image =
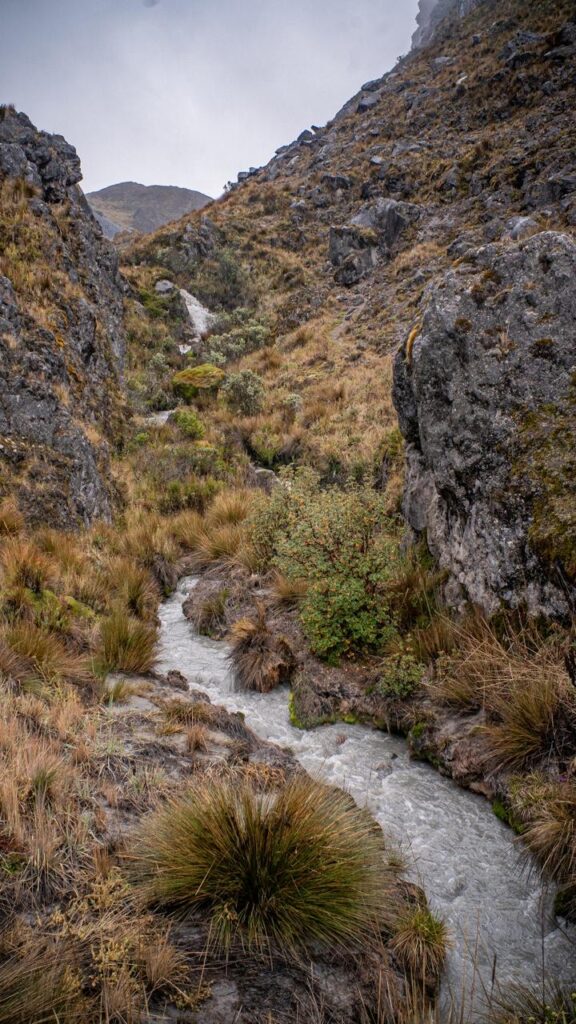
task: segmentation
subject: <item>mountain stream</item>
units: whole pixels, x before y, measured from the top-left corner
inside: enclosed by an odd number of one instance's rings
[[[462,790],[428,765],[411,760],[404,740],[362,725],[334,724],[304,732],[290,725],[287,687],[263,694],[235,690],[227,659],[227,644],[196,635],[181,608],[196,580],[191,577],[181,581],[176,593],[160,607],[161,631],[158,668],[163,672],[176,668],[186,675],[191,685],[207,692],[212,701],[245,715],[246,723],[260,737],[275,744],[289,747],[302,765],[312,776],[347,789],[359,804],[366,806],[405,855],[409,876],[424,886],[432,909],[447,921],[452,939],[444,985],[444,998],[477,1005],[496,977],[500,987],[514,981],[538,987],[543,959],[548,976],[573,984],[576,976],[574,935],[568,936],[551,914],[552,893],[545,891],[536,872],[531,871],[510,829],[499,821],[484,798]]]

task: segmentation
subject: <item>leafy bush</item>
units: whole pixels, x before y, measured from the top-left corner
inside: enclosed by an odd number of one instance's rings
[[[392,698],[406,699],[412,696],[421,681],[424,669],[423,665],[417,661],[411,653],[406,652],[396,657],[388,658],[384,664],[383,671],[378,683],[378,691],[381,695]]]
[[[203,438],[205,434],[205,428],[196,413],[191,409],[178,409],[173,414],[172,418],[183,435],[190,440],[198,440]]]
[[[264,323],[251,318],[248,310],[238,310],[233,314],[225,315],[220,318],[215,332],[210,335],[207,344],[207,360],[216,365],[221,366],[230,361],[236,360],[243,356],[266,346],[270,340],[270,331]]]
[[[213,780],[201,783],[152,814],[140,827],[132,852],[133,876],[147,902],[183,913],[202,910],[209,915],[211,943],[227,949],[237,940],[250,950],[278,949],[289,953],[319,941],[332,949],[354,950],[373,937],[375,926],[387,906],[393,870],[387,862],[384,837],[367,813],[357,808],[347,794],[305,778],[296,778],[275,796],[258,794],[246,781],[238,786]]]
[[[233,410],[246,416],[255,415],[262,410],[265,391],[263,382],[259,375],[250,370],[243,370],[238,373],[230,374],[223,385],[222,390],[225,395],[227,403]]]
[[[287,579],[304,580],[307,586],[300,612],[303,626],[314,653],[335,664],[341,656],[356,652],[376,651],[395,636],[395,627],[387,596],[387,587],[395,572],[398,561],[398,547],[391,531],[391,524],[385,513],[381,496],[367,489],[341,491],[334,489],[320,491],[299,477],[288,493],[272,496],[274,504],[284,499],[285,506],[283,527],[277,536],[275,564]]]

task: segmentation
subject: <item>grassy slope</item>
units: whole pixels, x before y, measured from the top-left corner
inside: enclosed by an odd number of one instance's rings
[[[288,394],[299,393],[303,403],[293,427],[301,457],[331,477],[377,473],[396,422],[390,400],[391,358],[417,321],[422,289],[458,257],[449,248],[455,241],[483,244],[497,222],[501,234],[509,217],[530,213],[540,225],[571,231],[574,212],[537,197],[546,178],[567,165],[576,147],[576,132],[571,114],[574,85],[567,66],[541,59],[510,69],[499,54],[517,30],[551,31],[570,16],[570,4],[551,0],[534,6],[510,0],[497,5],[488,2],[465,23],[447,27],[431,47],[404,60],[387,83],[384,99],[366,114],[351,111],[323,128],[312,146],[297,148],[268,181],[267,169],[203,211],[135,245],[128,254],[134,277],[152,267],[155,277],[170,276],[210,305],[249,304],[271,321],[275,342],[273,352],[253,354],[240,362],[261,374],[267,383],[266,431],[276,437],[284,432],[277,410]],[[349,290],[336,284],[328,256],[329,226],[343,224],[364,205],[382,195],[418,204],[422,216],[397,242],[391,261],[382,258],[372,274]],[[214,227],[214,249],[204,257],[192,243],[201,238],[204,215]],[[326,175],[348,175],[352,186],[335,192],[323,182]],[[417,140],[420,149],[394,155],[397,142]],[[453,64],[436,69],[433,62],[437,56],[453,57]],[[253,438],[264,424],[245,424],[245,432]],[[343,395],[335,397],[335,383],[346,383]],[[474,32],[482,37],[478,46],[469,43]],[[490,197],[497,193],[496,213],[490,207]],[[545,81],[552,83],[549,95],[541,89]],[[464,89],[454,84],[466,74]],[[384,162],[373,167],[373,156]]]

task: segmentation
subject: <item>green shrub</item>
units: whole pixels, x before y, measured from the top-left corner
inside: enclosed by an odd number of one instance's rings
[[[159,511],[163,513],[178,512],[188,508],[200,512],[204,511],[218,492],[220,486],[216,480],[210,476],[200,478],[191,478],[184,481],[172,480],[159,493],[157,503]]]
[[[254,415],[262,410],[265,391],[263,382],[259,375],[250,370],[243,370],[237,373],[229,375],[223,385],[222,390],[225,395],[227,403],[233,410],[244,415]]]
[[[216,329],[210,336],[207,342],[207,360],[216,365],[221,366],[230,361],[236,360],[249,353],[261,349],[270,342],[270,331],[265,324],[246,315],[238,316],[239,312],[247,315],[246,309],[230,315],[225,315],[220,318]]]
[[[318,941],[332,949],[353,950],[377,934],[375,927],[387,907],[394,869],[388,864],[383,834],[364,810],[359,810],[347,794],[299,776],[275,796],[258,794],[247,782],[239,785],[212,780],[200,784],[157,810],[140,827],[132,852],[133,876],[147,902],[185,914],[200,909],[209,915],[211,943],[228,949],[236,939],[250,950],[294,952]]]
[[[278,520],[273,545],[276,551],[274,563],[287,580],[304,580],[307,588],[300,607],[301,620],[313,652],[334,664],[341,656],[361,652],[377,651],[393,638],[396,632],[387,596],[387,587],[398,566],[398,547],[380,495],[367,489],[319,491],[310,480],[297,475],[289,491],[273,495],[270,504],[276,508]],[[285,507],[277,509],[282,501]]]
[[[378,692],[385,697],[405,699],[413,695],[421,680],[424,670],[424,666],[416,660],[411,653],[404,653],[387,659],[377,686]]]
[[[204,426],[195,412],[191,409],[178,409],[173,414],[172,419],[185,437],[191,440],[199,440],[203,438],[205,434],[205,430]]]

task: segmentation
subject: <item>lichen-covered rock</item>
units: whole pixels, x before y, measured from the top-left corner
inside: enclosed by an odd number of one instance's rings
[[[26,116],[2,107],[0,119],[0,493],[15,491],[27,520],[71,528],[111,515],[113,491],[109,472],[109,444],[120,432],[121,415],[120,376],[124,353],[123,312],[123,287],[114,250],[106,243],[77,184],[81,177],[80,163],[75,151],[62,137],[37,131]]]
[[[576,445],[576,294],[573,283],[576,272],[576,242],[566,235],[546,231],[516,245],[492,245],[467,253],[464,261],[427,289],[423,298],[422,317],[395,358],[394,400],[407,446],[407,475],[404,500],[404,514],[414,531],[425,534],[432,552],[451,575],[448,593],[455,604],[464,596],[491,613],[502,603],[514,607],[525,605],[531,613],[562,617],[573,598],[576,579],[576,495],[574,469]]]

